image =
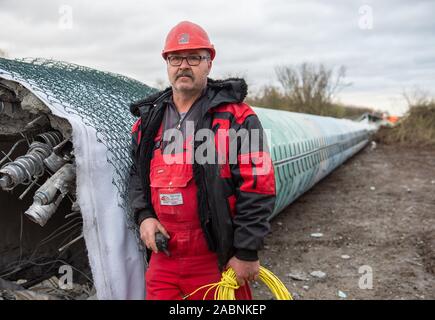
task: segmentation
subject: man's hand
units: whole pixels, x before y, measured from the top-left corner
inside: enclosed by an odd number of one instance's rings
[[[143,220],[141,224],[140,225],[140,235],[141,239],[144,243],[147,248],[152,250],[155,253],[159,252],[158,251],[155,241],[155,234],[160,231],[161,233],[169,239],[170,237],[169,235],[163,226],[157,219],[153,218],[148,218],[144,220]]]
[[[259,274],[260,265],[259,260],[255,261],[247,261],[239,260],[237,257],[233,256],[229,261],[226,268],[230,267],[234,270],[236,275],[237,281],[240,286],[244,286],[247,281],[252,281],[256,280]]]

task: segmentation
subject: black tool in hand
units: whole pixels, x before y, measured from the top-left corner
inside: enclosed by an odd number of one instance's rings
[[[168,249],[168,238],[164,236],[161,232],[157,232],[155,235],[155,242],[158,250],[163,252],[168,256],[170,256],[170,253]]]

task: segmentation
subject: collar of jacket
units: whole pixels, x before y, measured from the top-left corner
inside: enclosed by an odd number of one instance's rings
[[[238,78],[231,78],[223,80],[215,80],[208,78],[207,85],[207,92],[206,92],[209,102],[207,106],[203,111],[204,115],[209,109],[223,104],[232,103],[242,103],[246,96],[248,88],[244,79]],[[135,116],[140,116],[140,109],[143,107],[150,107],[155,106],[159,103],[164,102],[172,96],[172,88],[169,87],[164,90],[151,95],[143,99],[130,104],[130,111]]]

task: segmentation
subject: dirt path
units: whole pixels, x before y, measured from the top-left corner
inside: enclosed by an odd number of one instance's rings
[[[266,249],[260,255],[261,263],[275,273],[285,284],[296,299],[340,299],[339,290],[349,299],[435,299],[435,150],[401,148],[379,144],[374,150],[368,147],[348,161],[291,205],[272,221],[272,233],[266,238]],[[268,299],[272,297],[264,284],[254,284],[254,298]],[[327,275],[323,278],[316,278],[309,274],[314,271],[322,271]],[[361,289],[359,284],[370,286],[370,269],[372,273],[372,289]],[[313,237],[311,233],[322,233],[321,237]]]

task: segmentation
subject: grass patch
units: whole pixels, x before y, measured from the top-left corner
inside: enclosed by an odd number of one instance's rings
[[[375,139],[379,142],[387,144],[396,144],[410,146],[435,146],[435,102],[433,101],[425,104],[412,106],[407,113],[399,123],[398,125],[392,128],[381,128],[378,132]]]

